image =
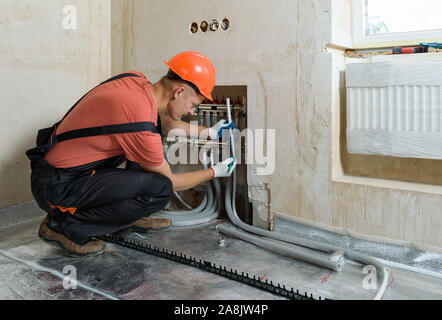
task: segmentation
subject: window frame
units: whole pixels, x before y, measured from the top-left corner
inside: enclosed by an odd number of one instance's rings
[[[366,36],[364,31],[365,21],[365,0],[352,0],[353,35],[353,49],[373,48],[377,48],[397,46],[418,45],[422,42],[442,42],[442,29],[436,30],[393,33],[378,35]]]

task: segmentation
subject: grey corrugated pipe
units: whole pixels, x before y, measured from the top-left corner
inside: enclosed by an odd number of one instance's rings
[[[236,168],[227,186],[225,202],[227,212],[229,217],[233,224],[240,228],[249,232],[273,239],[305,247],[301,251],[299,247],[294,247],[294,254],[298,254],[299,259],[329,268],[329,261],[333,261],[336,253],[341,252],[353,260],[374,265],[378,270],[378,274],[382,274],[382,280],[380,289],[374,299],[379,299],[382,297],[388,282],[389,276],[388,277],[389,270],[381,263],[376,259],[354,251],[322,243],[271,231],[269,231],[248,225],[241,221],[237,215],[235,205],[235,194],[231,192],[235,188],[236,182]],[[328,259],[320,256],[318,253],[303,251],[307,248],[316,249],[328,253],[333,253]],[[331,269],[338,271],[341,270],[344,260],[342,256],[335,261],[337,266]],[[232,154],[235,158],[235,150],[234,139],[232,129],[230,129],[230,137]],[[230,99],[226,99],[229,121],[231,121],[230,104]],[[238,231],[238,238],[242,239],[241,236],[247,241],[248,235]],[[227,231],[227,229],[218,224],[217,229]]]
[[[185,210],[181,211],[161,211],[154,216],[167,218],[172,221],[172,225],[182,227],[187,226],[191,226],[210,222],[218,218],[220,212],[222,207],[221,192],[221,187],[217,178],[213,182],[216,194],[215,196],[210,182],[206,182],[206,193],[202,203],[195,209],[188,211]],[[203,167],[207,169],[208,167],[207,155],[204,151]],[[211,150],[211,161],[213,161],[213,154]]]
[[[234,233],[236,237],[255,244],[266,249],[276,251],[282,254],[327,268],[337,271],[341,271],[344,262],[341,256],[339,257],[327,255],[313,251],[307,248],[303,248],[292,243],[292,248],[273,242],[271,242],[264,238],[254,237],[243,231],[230,228],[226,225],[221,224],[217,226],[217,230],[223,233],[230,234]],[[228,216],[233,224],[241,229],[257,235],[264,236],[285,242],[289,242],[279,238],[280,234],[251,226],[241,221],[237,215],[236,210],[233,208],[234,194],[232,198],[232,183],[235,179],[231,178],[227,185],[225,206]],[[235,178],[236,171],[232,174]]]
[[[175,191],[174,193],[175,197],[179,200],[179,202],[183,205],[189,210],[193,210],[194,208],[187,203],[179,194],[179,193]]]

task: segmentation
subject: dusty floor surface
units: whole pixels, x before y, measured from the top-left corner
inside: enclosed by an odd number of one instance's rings
[[[30,211],[38,210],[34,205],[30,205],[24,209],[20,207],[8,211],[9,219],[0,230],[0,299],[96,299],[197,300],[284,300],[284,298],[248,286],[198,269],[108,243],[105,252],[101,256],[77,259],[64,256],[62,251],[47,244],[39,239],[37,233],[42,217],[18,212],[17,217],[26,217],[24,222],[12,223],[10,217],[14,210]],[[363,266],[356,263],[347,263],[339,273],[269,252],[246,242],[222,235],[225,239],[225,246],[219,247],[220,234],[215,230],[216,224],[227,222],[224,220],[218,220],[212,224],[190,228],[175,228],[163,234],[153,235],[126,233],[127,237],[143,242],[227,267],[258,276],[300,291],[330,299],[372,299],[378,290],[365,290],[362,285],[365,275],[362,271]],[[442,299],[442,280],[392,268],[391,273],[392,277],[383,299]],[[73,275],[72,270],[76,271],[78,284],[76,289],[64,289],[63,282],[68,285],[73,283],[66,282],[65,274]]]

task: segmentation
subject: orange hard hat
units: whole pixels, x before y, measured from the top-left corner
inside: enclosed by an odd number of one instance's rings
[[[211,61],[207,57],[200,53],[191,51],[187,51],[178,54],[168,62],[164,61],[169,68],[182,79],[191,83],[196,86],[202,95],[208,99],[213,100],[211,93],[215,85],[216,77],[216,73],[215,68]]]

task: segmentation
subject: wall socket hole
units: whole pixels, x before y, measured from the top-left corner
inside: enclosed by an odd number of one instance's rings
[[[208,30],[209,26],[208,22],[206,21],[202,21],[200,25],[200,28],[202,32],[206,32]]]
[[[193,22],[190,27],[191,34],[192,33],[196,33],[198,30],[198,24],[195,22]]]
[[[227,30],[228,29],[230,25],[230,21],[226,18],[224,18],[221,24],[221,27],[223,30]]]
[[[211,21],[210,28],[211,31],[217,31],[219,27],[219,23],[218,20],[215,19]]]

